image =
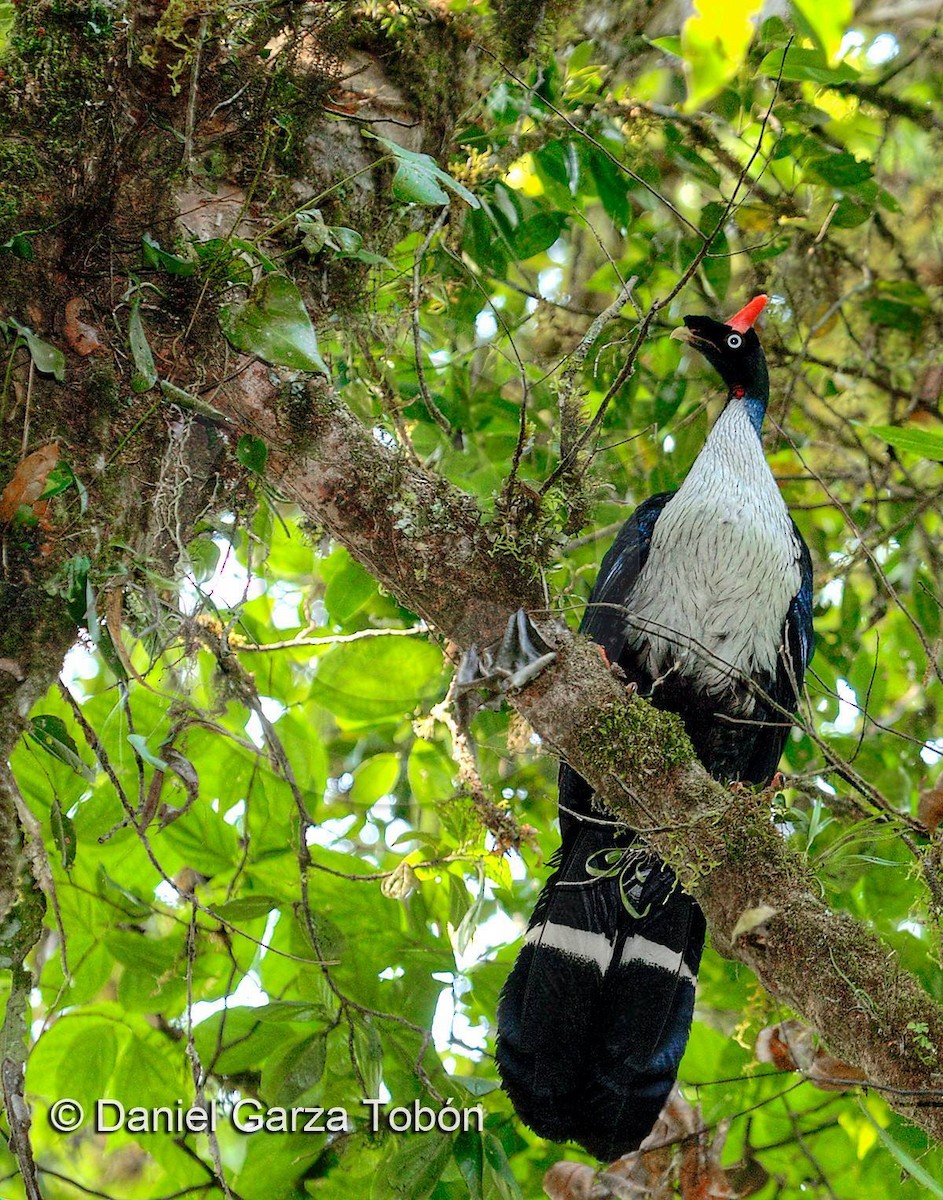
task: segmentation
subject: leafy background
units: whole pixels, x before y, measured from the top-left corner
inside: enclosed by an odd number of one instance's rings
[[[816,561],[816,651],[801,725],[786,749],[787,790],[776,799],[783,833],[810,858],[829,903],[869,922],[939,1000],[940,840],[916,819],[935,826],[943,739],[940,728],[943,250],[939,241],[941,95],[938,26],[837,0],[803,1],[763,20],[756,2],[710,3],[624,28],[604,5],[595,20],[558,13],[520,65],[503,66],[492,30],[511,27],[516,6],[448,0],[437,8],[484,41],[475,92],[440,163],[385,136],[366,140],[386,176],[388,226],[359,227],[325,200],[276,213],[257,238],[144,240],[136,277],[159,288],[191,274],[221,286],[220,322],[232,345],[281,366],[327,373],[352,411],[465,489],[513,536],[554,546],[546,583],[555,606],[575,624],[611,535],[644,496],[678,485],[699,450],[720,399],[714,380],[665,336],[685,312],[731,312],[761,289],[772,296],[763,334],[774,377],[766,443],[770,462]],[[219,1194],[211,1148],[203,1136],[56,1134],[44,1114],[57,1096],[151,1106],[193,1100],[201,1069],[209,1098],[347,1107],[357,1123],[349,1137],[218,1132],[220,1164],[233,1196],[512,1197],[540,1195],[542,1174],[565,1154],[518,1125],[498,1085],[490,1050],[497,997],[555,845],[555,763],[503,713],[476,718],[481,794],[455,765],[445,649],[343,549],[301,521],[265,480],[266,446],[250,436],[231,448],[244,482],[238,502],[204,519],[179,579],[127,576],[127,607],[143,616],[119,647],[104,610],[115,576],[78,561],[57,583],[84,631],[11,759],[21,792],[44,833],[55,898],[35,960],[26,1094],[36,1107],[32,1138],[48,1197]],[[754,1059],[757,1033],[786,1015],[743,967],[706,952],[682,1085],[712,1131],[727,1130],[720,1163],[744,1194],[779,1198],[943,1195],[943,1155],[872,1092],[828,1092]],[[361,1098],[485,1106],[483,1133],[405,1135],[367,1132]],[[357,6],[370,36],[396,46],[431,15],[428,5],[405,1]],[[294,268],[352,278],[358,300],[343,311],[318,310]],[[160,382],[140,299],[130,306],[128,344],[142,395]],[[561,395],[573,442],[618,381],[579,472],[559,472]],[[485,796],[525,826],[520,851],[499,852]],[[590,321],[634,278],[629,300],[588,343]],[[55,373],[54,348],[29,333],[36,370]],[[4,1195],[22,1195],[10,1153],[0,1149]],[[58,504],[81,506],[81,483],[65,474]],[[147,595],[162,596],[162,619],[146,629]],[[6,244],[11,254],[30,253],[28,230]]]

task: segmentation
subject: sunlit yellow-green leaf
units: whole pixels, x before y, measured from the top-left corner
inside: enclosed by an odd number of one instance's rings
[[[799,22],[804,21],[831,64],[837,61],[844,37],[852,22],[854,13],[853,0],[791,0]]]
[[[689,110],[695,109],[714,96],[733,78],[744,59],[754,33],[754,19],[762,7],[761,0],[695,0],[695,13],[687,19],[682,30],[681,49],[687,73],[688,95],[685,107]]]

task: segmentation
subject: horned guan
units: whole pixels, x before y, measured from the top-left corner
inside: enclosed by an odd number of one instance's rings
[[[768,298],[759,295],[725,323],[694,314],[670,335],[691,344],[716,369],[727,388],[726,404],[680,488],[646,499],[622,527],[601,566],[581,627],[655,706],[679,714],[703,766],[720,782],[767,785],[776,771],[813,647],[811,558],[764,457],[761,432],[770,392],[766,359],[754,326]],[[696,902],[679,887],[671,870],[630,830],[596,805],[590,785],[565,762],[559,769],[559,817],[562,842],[498,1007],[497,1059],[503,1083],[521,1119],[543,1137],[578,1143],[607,1162],[637,1147],[651,1130],[675,1080],[689,1034],[706,923]]]

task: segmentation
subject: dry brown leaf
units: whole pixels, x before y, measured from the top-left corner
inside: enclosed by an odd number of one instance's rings
[[[543,1188],[546,1195],[552,1200],[599,1200],[598,1193],[594,1191],[597,1174],[595,1170],[589,1166],[566,1161],[562,1161],[553,1165],[545,1174],[543,1180]]]
[[[129,677],[135,679],[153,691],[136,669],[133,664],[122,639],[123,617],[123,588],[118,586],[108,592],[105,602],[105,623],[109,633],[114,651]]]
[[[678,1182],[682,1200],[733,1200],[736,1194],[726,1172],[721,1166],[720,1162],[730,1122],[722,1121],[711,1138],[707,1130],[701,1130],[696,1137],[689,1138],[682,1144],[681,1163]]]
[[[567,1162],[556,1163],[544,1176],[543,1187],[550,1200],[674,1200],[679,1196],[684,1200],[734,1200],[760,1188],[759,1175],[754,1169],[748,1176],[744,1169],[752,1166],[752,1159],[738,1165],[746,1190],[737,1189],[729,1172],[720,1165],[729,1124],[723,1121],[713,1133],[705,1128],[700,1110],[687,1102],[675,1086],[654,1128],[638,1150],[625,1155],[602,1170],[596,1171],[586,1165]]]
[[[142,829],[147,826],[156,814],[164,784],[166,772],[158,767],[152,775],[146,796],[138,818]]]
[[[943,820],[943,775],[941,775],[934,786],[927,790],[921,792],[917,812],[918,820],[931,832],[937,829]]]
[[[755,1049],[755,1056],[759,1062],[768,1062],[783,1070],[800,1072],[810,1082],[822,1090],[841,1091],[858,1086],[866,1081],[867,1075],[858,1068],[831,1055],[821,1047],[816,1046],[814,1031],[795,1020],[788,1020],[762,1030],[758,1036]]]
[[[727,1175],[737,1197],[742,1200],[762,1190],[766,1185],[771,1177],[765,1167],[755,1157],[749,1156],[742,1161],[727,1168]]]
[[[43,518],[47,506],[46,502],[39,503],[39,499],[45,489],[47,477],[59,460],[60,449],[55,441],[29,454],[19,462],[12,477],[0,495],[0,523],[5,524],[11,522],[21,507],[26,506],[32,508],[35,516]]]
[[[787,1020],[761,1030],[756,1040],[755,1055],[757,1061],[771,1063],[779,1069],[787,1071],[806,1071],[811,1067],[815,1053],[815,1049],[812,1031],[797,1020]]]
[[[821,1049],[817,1052],[808,1074],[809,1081],[821,1090],[836,1091],[845,1091],[867,1082],[867,1074],[859,1068],[836,1058]]]
[[[105,348],[96,329],[92,326],[80,320],[80,315],[87,305],[83,298],[72,298],[65,306],[64,336],[71,349],[81,356],[86,356],[96,353],[104,352]]]

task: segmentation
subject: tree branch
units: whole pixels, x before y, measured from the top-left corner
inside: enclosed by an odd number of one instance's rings
[[[588,642],[555,625],[540,631],[557,647],[557,661],[525,689],[508,698],[551,748],[582,773],[616,813],[640,830],[704,908],[716,949],[749,965],[767,988],[808,1020],[836,1054],[860,1066],[890,1104],[938,1138],[943,1138],[943,1074],[935,1065],[943,1045],[943,1012],[872,932],[846,914],[835,913],[820,901],[809,865],[787,846],[771,823],[767,795],[722,788],[698,764],[678,718],[625,693]],[[513,609],[540,605],[538,566],[506,549],[497,526],[486,523],[471,497],[418,466],[359,424],[324,384],[311,386],[305,451],[283,433],[289,425],[258,389],[216,398],[233,422],[251,429],[270,443],[269,463],[278,485],[412,609],[461,648],[494,637]],[[734,936],[744,912],[761,906],[772,911],[758,927]]]

